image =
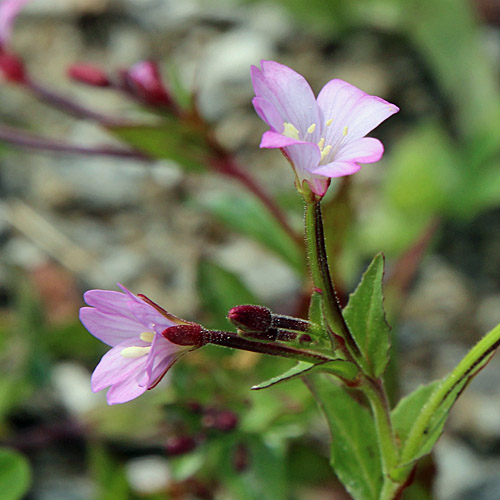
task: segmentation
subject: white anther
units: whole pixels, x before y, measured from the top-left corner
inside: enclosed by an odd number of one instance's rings
[[[299,140],[299,132],[297,128],[292,124],[288,122],[284,122],[284,129],[283,134],[284,136]]]
[[[330,119],[326,121],[326,126],[330,126],[333,122],[333,119]]]
[[[154,337],[154,333],[150,331],[145,331],[141,333],[139,337],[142,341],[150,343],[153,341]]]
[[[143,356],[149,353],[151,349],[151,346],[144,347],[136,346],[132,346],[130,347],[124,348],[120,353],[121,356],[127,358],[138,358]]]
[[[316,127],[316,123],[314,123],[310,125],[307,130],[308,133],[311,134],[315,131]]]

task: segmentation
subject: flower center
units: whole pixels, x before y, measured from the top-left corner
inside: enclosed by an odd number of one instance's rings
[[[307,141],[309,135],[314,133],[318,124],[312,123],[307,129],[307,133],[303,139],[300,138],[300,132],[292,123],[288,122],[283,122],[284,129],[282,134],[287,137],[298,140],[302,140]],[[325,145],[325,137],[322,137],[317,144],[320,150],[321,156],[320,162],[330,153],[332,149],[332,145]],[[332,126],[333,119],[328,119],[325,123],[326,127]],[[346,126],[343,131],[343,135],[346,136],[348,131]]]
[[[147,346],[132,346],[125,348],[120,351],[120,356],[127,358],[138,358],[148,354],[151,349],[151,345]],[[148,331],[144,331],[139,335],[139,339],[147,343],[151,344],[154,338],[154,332]]]

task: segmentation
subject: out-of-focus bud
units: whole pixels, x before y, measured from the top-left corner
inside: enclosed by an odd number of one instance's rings
[[[75,63],[68,67],[67,72],[68,77],[73,80],[90,86],[101,87],[107,87],[111,84],[107,74],[97,66],[86,63]]]
[[[26,82],[26,75],[25,68],[24,64],[20,58],[13,54],[5,52],[0,52],[0,76],[5,80],[12,83],[21,84]]]
[[[128,89],[140,100],[150,105],[157,106],[164,106],[168,107],[172,105],[172,100],[170,95],[162,80],[158,66],[154,61],[141,61],[132,66],[125,74],[126,81]]]
[[[224,432],[228,432],[234,430],[237,426],[239,422],[238,416],[233,412],[229,410],[221,410],[209,409],[203,417],[202,422],[204,427],[208,429],[215,429]]]
[[[166,339],[176,345],[189,346],[200,346],[204,345],[203,328],[199,325],[193,323],[189,324],[184,324],[172,326],[165,329],[162,334]]]
[[[191,451],[196,448],[197,444],[195,439],[189,436],[173,436],[168,438],[165,446],[166,452],[168,456],[177,456],[185,454]]]
[[[246,445],[242,443],[239,443],[234,451],[232,459],[234,469],[238,472],[243,472],[248,468],[249,464],[249,453],[248,449]]]
[[[230,309],[227,316],[228,320],[238,328],[244,331],[265,333],[271,327],[272,321],[272,312],[267,308],[262,306],[252,305],[240,305]]]

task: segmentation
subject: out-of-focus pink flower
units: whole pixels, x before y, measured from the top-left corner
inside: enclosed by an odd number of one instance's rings
[[[271,130],[264,132],[260,148],[280,148],[293,166],[296,176],[298,189],[303,191],[303,181],[307,182],[314,193],[320,196],[325,194],[331,178],[353,174],[361,168],[359,163],[370,163],[378,161],[382,156],[384,149],[382,143],[377,139],[364,137],[373,129],[393,114],[399,111],[398,107],[378,97],[369,95],[350,84],[338,79],[332,80],[325,85],[316,99],[307,81],[299,74],[290,68],[273,61],[261,61],[261,69],[252,65],[251,76],[256,96],[252,101],[258,115],[269,125]]]
[[[157,64],[152,61],[140,61],[127,70],[125,74],[127,84],[134,94],[142,101],[150,105],[155,105],[170,106],[172,103],[171,97],[164,84]]]
[[[16,17],[20,11],[29,0],[2,0],[0,4],[0,51],[4,50],[10,39],[13,24]]]
[[[93,336],[112,347],[103,357],[92,374],[91,383],[92,390],[96,392],[108,387],[107,400],[109,404],[123,403],[132,400],[155,386],[162,378],[170,367],[185,353],[198,347],[197,345],[180,345],[172,343],[164,337],[163,333],[180,325],[199,331],[201,327],[183,321],[168,313],[149,300],[133,294],[125,288],[119,285],[123,292],[104,290],[90,290],[84,294],[85,302],[91,307],[81,307],[80,312],[80,320]]]

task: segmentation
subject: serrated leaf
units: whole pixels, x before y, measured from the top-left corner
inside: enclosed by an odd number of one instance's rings
[[[236,274],[209,260],[205,259],[201,259],[198,266],[197,275],[197,281],[199,296],[205,310],[211,314],[213,320],[212,325],[218,328],[225,328],[227,324],[226,316],[229,309],[237,305],[244,304],[259,304],[259,300],[246,286]]]
[[[381,376],[387,366],[390,346],[390,328],[386,320],[383,304],[382,282],[384,271],[384,259],[382,254],[377,254],[364,274],[360,283],[354,293],[350,295],[348,304],[343,311],[344,318],[360,350],[362,357],[359,361],[366,372],[375,377]]]
[[[308,362],[300,361],[294,366],[285,372],[266,381],[252,387],[253,390],[258,390],[270,387],[278,383],[286,381],[309,374],[313,372],[326,372],[352,381],[357,376],[357,369],[354,364],[343,360],[333,360],[326,362],[313,364]]]
[[[160,122],[155,124],[109,125],[105,126],[111,133],[134,148],[156,159],[168,159],[176,162],[187,170],[196,171],[202,171],[206,156],[207,148],[203,136],[176,118],[166,117]]]
[[[302,273],[305,266],[304,254],[299,246],[269,213],[267,209],[253,197],[242,192],[235,195],[219,195],[207,198],[200,203],[223,223],[232,229],[257,241],[281,257],[295,270]]]
[[[31,479],[31,473],[29,464],[26,458],[18,452],[7,448],[0,448],[0,488],[2,500],[18,500],[22,499],[30,487]]]
[[[382,473],[381,464],[374,424],[369,412],[347,394],[345,390],[333,383],[333,379],[322,374],[313,374],[307,378],[307,383],[324,412],[328,422],[332,437],[331,454],[331,464],[337,476],[355,500],[378,500],[382,482]]]

